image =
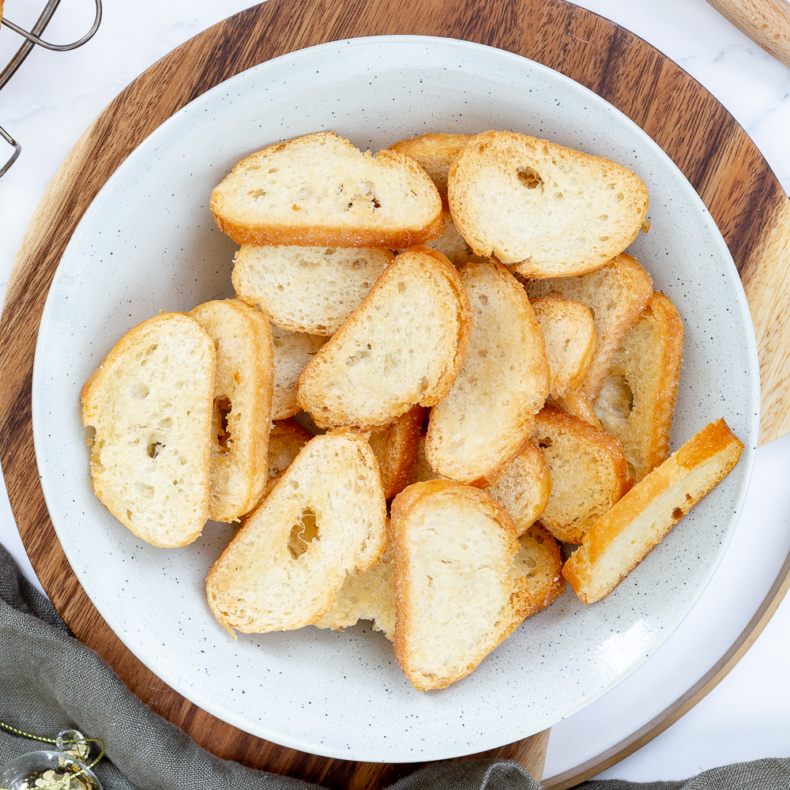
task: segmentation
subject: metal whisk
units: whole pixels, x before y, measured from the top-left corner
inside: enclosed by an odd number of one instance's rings
[[[0,89],[2,89],[25,60],[34,46],[41,46],[48,50],[61,52],[75,49],[81,46],[91,39],[98,29],[102,18],[102,5],[101,0],[95,0],[96,11],[94,22],[87,34],[73,43],[62,45],[53,44],[43,40],[40,36],[44,32],[61,0],[48,0],[44,9],[31,31],[27,31],[13,23],[2,15],[2,0],[0,0],[0,23],[21,36],[25,39],[20,47],[6,67],[0,73]],[[19,156],[22,146],[0,126],[0,136],[15,149],[11,156],[0,169],[0,177],[7,172]]]

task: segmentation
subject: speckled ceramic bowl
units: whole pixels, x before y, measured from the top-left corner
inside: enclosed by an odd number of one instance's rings
[[[33,417],[37,458],[47,503],[59,538],[79,580],[103,617],[129,648],[163,680],[199,706],[245,731],[308,752],[364,761],[431,760],[481,751],[537,732],[572,714],[617,684],[658,648],[693,606],[725,550],[746,491],[758,431],[758,370],[752,328],[741,284],[723,240],[698,196],[665,154],[630,120],[592,93],[555,72],[514,55],[473,44],[444,39],[393,37],[332,43],[279,58],[233,78],[192,102],[152,134],[113,175],[87,212],[66,250],[51,288],[39,335],[33,385]],[[724,417],[748,447],[736,469],[609,598],[586,609],[570,590],[547,610],[530,619],[471,675],[442,692],[417,693],[401,673],[388,642],[363,624],[339,634],[315,629],[231,639],[212,617],[204,597],[205,573],[234,532],[229,526],[208,523],[200,540],[181,550],[162,550],[142,543],[109,515],[91,491],[85,433],[80,422],[79,394],[83,383],[123,333],[160,310],[188,310],[200,302],[233,294],[230,278],[234,244],[216,229],[209,211],[209,193],[237,160],[274,141],[329,128],[372,150],[427,131],[470,133],[491,129],[515,129],[615,160],[636,171],[650,188],[652,229],[630,248],[680,310],[686,330],[686,349],[673,434],[675,448],[713,418]]]

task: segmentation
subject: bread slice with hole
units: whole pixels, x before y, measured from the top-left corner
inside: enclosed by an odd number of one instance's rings
[[[424,246],[402,252],[382,275],[359,307],[311,361],[299,378],[297,399],[300,407],[309,412],[319,427],[346,427],[367,430],[385,426],[416,405],[431,406],[444,397],[455,379],[465,352],[470,329],[469,302],[458,271],[442,256]]]
[[[211,483],[209,519],[225,522],[237,521],[262,499],[267,478],[267,450],[271,419],[271,410],[274,374],[272,343],[269,322],[259,311],[237,299],[210,301],[193,309],[190,314],[198,320],[214,341],[217,353],[214,399],[213,431],[211,442]]]
[[[381,631],[390,642],[394,639],[396,614],[395,609],[395,589],[392,545],[388,537],[386,550],[377,563],[368,569],[349,576],[337,595],[335,604],[329,611],[313,623],[316,627],[339,630],[356,625],[360,621],[370,621],[376,631]]]
[[[551,492],[548,503],[541,517],[541,522],[559,541],[579,545],[588,529],[626,493],[631,483],[623,450],[618,440],[609,434],[552,407],[546,406],[536,417],[531,440],[542,450],[551,474]]]
[[[273,422],[269,436],[267,466],[267,479],[264,496],[268,495],[279,480],[283,473],[313,436],[298,423],[290,419]]]
[[[236,255],[232,278],[237,297],[258,307],[276,324],[291,331],[331,336],[357,307],[394,257],[389,250],[374,249],[280,246],[263,247],[243,245]]]
[[[541,524],[536,523],[519,537],[520,547],[510,571],[519,587],[522,604],[521,613],[528,617],[548,607],[565,590],[565,581],[561,573],[563,565],[562,549],[558,542]]]
[[[633,257],[623,254],[618,256],[596,271],[581,276],[529,281],[526,287],[531,299],[552,295],[556,295],[583,303],[590,309],[593,315],[597,346],[593,359],[581,389],[592,401],[598,396],[614,355],[624,336],[637,320],[647,305],[653,293],[651,277]]]
[[[543,336],[524,289],[502,264],[468,264],[461,269],[460,274],[472,308],[472,328],[467,351],[458,375],[448,393],[431,411],[425,449],[430,466],[441,476],[482,487],[493,484],[512,461],[525,447],[534,415],[543,405],[549,389],[549,372]]]
[[[551,476],[549,467],[541,450],[529,441],[525,448],[506,469],[496,484],[487,489],[487,493],[505,509],[511,517],[520,536],[526,533],[545,511],[551,494]]]
[[[654,293],[644,312],[625,336],[616,352],[600,393],[594,404],[594,408],[605,430],[620,439],[637,482],[669,456],[671,425],[679,383],[683,349],[684,333],[682,321],[672,302],[664,294]]]
[[[297,384],[299,376],[326,342],[325,337],[293,332],[272,324],[271,330],[274,358],[274,386],[272,412],[272,420],[282,420],[296,415],[300,410],[297,400]]]
[[[443,688],[467,675],[524,620],[524,604],[518,582],[511,570],[520,546],[511,518],[484,491],[452,481],[435,480],[410,486],[395,498],[392,507],[392,537],[394,553],[396,604],[395,655],[405,674],[419,691]]]
[[[164,312],[134,327],[120,339],[83,387],[81,396],[83,424],[95,430],[91,443],[90,470],[93,490],[109,511],[139,538],[158,547],[186,546],[199,536],[208,517],[209,506],[212,411],[216,357],[214,343],[198,321],[189,315]]]
[[[476,254],[514,265],[520,275],[531,278],[561,277],[585,273],[600,267],[620,253],[633,241],[643,224],[648,206],[648,194],[644,184],[634,173],[613,162],[518,133],[489,131],[470,139],[451,163],[448,179],[448,200],[454,223]]]
[[[337,432],[314,437],[292,462],[268,497],[261,503],[213,565],[207,579],[208,604],[219,622],[231,632],[255,633],[296,629],[308,625],[331,609],[348,575],[367,569],[376,563],[386,548],[386,509],[377,462],[364,435]]]
[[[405,488],[417,458],[417,447],[421,432],[425,410],[419,406],[415,406],[383,430],[373,432],[370,436],[370,445],[379,463],[385,497],[388,501]]]
[[[447,203],[447,186],[449,169],[453,161],[471,138],[471,135],[465,135],[434,133],[429,133],[420,136],[403,140],[391,146],[391,150],[410,157],[416,161],[428,174],[436,186],[445,204]]]
[[[239,244],[403,248],[422,243],[441,234],[441,198],[431,179],[412,158],[386,149],[375,155],[358,150],[349,141],[330,132],[318,132],[270,146],[242,160],[212,192],[211,210],[219,228]]]
[[[649,473],[609,511],[594,524],[585,537],[582,545],[565,564],[563,574],[584,603],[591,604],[605,597],[630,573],[688,512],[712,490],[737,464],[744,446],[731,431],[724,420],[720,419],[706,426],[659,466]]]
[[[548,296],[530,300],[544,337],[551,378],[550,394],[555,397],[563,397],[582,386],[595,352],[596,340],[594,321],[591,311],[583,303],[556,296]]]

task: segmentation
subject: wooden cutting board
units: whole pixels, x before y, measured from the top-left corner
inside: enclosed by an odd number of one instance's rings
[[[145,668],[122,644],[97,613],[71,571],[50,522],[36,472],[31,419],[32,366],[38,326],[52,277],[72,232],[101,186],[134,148],[170,115],[219,82],[270,58],[327,41],[367,35],[414,34],[460,38],[512,51],[558,70],[597,93],[631,117],[669,154],[700,194],[724,236],[744,283],[753,315],[760,354],[763,400],[762,443],[790,430],[790,402],[781,399],[790,378],[790,329],[782,306],[790,291],[790,200],[747,134],[717,101],[679,67],[641,39],[601,17],[560,0],[401,0],[396,4],[358,0],[271,0],[222,22],[190,40],[147,70],[113,101],[84,134],[54,178],[31,223],[13,269],[0,326],[0,459],[16,521],[34,568],[53,603],[78,638],[95,649],[146,703],[216,754],[259,768],[308,779],[333,788],[379,788],[416,769],[415,765],[362,764],[307,755],[262,741],[215,719],[181,697]],[[554,788],[569,787],[616,761],[651,738],[704,696],[740,657],[773,612],[787,587],[787,566],[752,624],[709,676],[650,725],[610,752],[549,784]],[[548,738],[548,731],[484,755],[518,760],[539,779]]]

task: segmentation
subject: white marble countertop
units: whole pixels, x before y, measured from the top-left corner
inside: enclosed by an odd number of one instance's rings
[[[224,18],[253,4],[247,0],[141,0],[135,3],[108,3],[102,27],[95,39],[80,50],[64,54],[35,51],[0,95],[0,125],[23,144],[22,156],[0,183],[0,298],[5,292],[14,258],[32,214],[53,175],[82,132],[107,103],[138,74],[183,41]],[[786,191],[790,191],[790,69],[779,64],[726,22],[703,0],[630,0],[581,0],[580,5],[609,18],[647,40],[687,70],[724,104],[760,148]],[[786,600],[749,653],[715,690],[681,720],[641,750],[606,772],[605,776],[644,781],[679,779],[720,764],[766,757],[790,757],[790,677],[786,670],[786,657],[790,651],[790,602]],[[785,533],[790,525],[790,495],[787,491],[787,474],[790,469],[790,436],[758,450],[753,486],[744,518],[769,518]],[[48,39],[59,42],[78,38],[91,23],[93,8],[92,0],[75,0],[64,4],[47,32]],[[30,579],[37,583],[16,529],[4,489],[0,487],[0,540],[15,556]],[[548,775],[569,766],[567,757],[557,753],[560,745],[585,736],[575,717],[561,724],[549,748]],[[42,3],[6,3],[6,12],[18,24],[29,24]],[[0,62],[5,63],[19,40],[6,29],[0,37]],[[11,150],[0,142],[2,161]]]

